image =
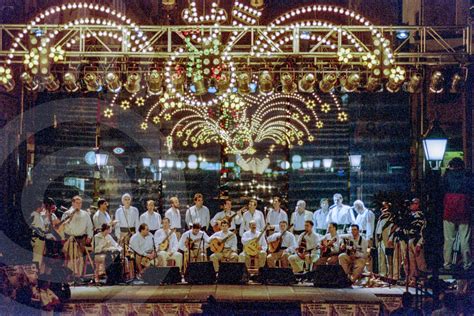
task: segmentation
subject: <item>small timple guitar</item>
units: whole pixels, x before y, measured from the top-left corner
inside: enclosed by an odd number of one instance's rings
[[[290,230],[293,225],[292,223],[285,231],[281,232],[281,234],[277,239],[273,241],[268,243],[268,249],[269,253],[274,253],[279,251],[281,247],[281,245],[284,235],[286,234],[288,230]]]

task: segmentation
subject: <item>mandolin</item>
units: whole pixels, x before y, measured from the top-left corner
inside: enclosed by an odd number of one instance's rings
[[[235,234],[234,233],[230,233],[229,235],[222,239],[216,238],[211,239],[210,244],[209,243],[210,248],[213,253],[221,253],[224,248],[226,241],[235,236]]]
[[[281,242],[282,244],[283,236],[288,232],[286,231],[290,230],[293,225],[292,223],[285,231],[281,232],[281,234],[277,239],[273,241],[268,243],[268,249],[269,253],[274,253],[279,251],[281,247]]]
[[[268,224],[266,224],[264,228],[257,237],[251,240],[246,244],[244,246],[244,251],[247,255],[252,256],[256,256],[258,253],[260,245],[259,246],[259,241],[267,229],[270,225]]]

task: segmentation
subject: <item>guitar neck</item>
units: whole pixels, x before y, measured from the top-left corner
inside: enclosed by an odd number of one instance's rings
[[[222,240],[223,244],[224,243],[233,236],[235,235],[232,233],[231,234],[227,236],[223,239]]]

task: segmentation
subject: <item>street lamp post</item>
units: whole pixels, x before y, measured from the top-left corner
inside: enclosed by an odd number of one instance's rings
[[[430,255],[427,261],[430,263],[433,273],[432,283],[433,297],[435,304],[438,304],[438,299],[440,291],[438,270],[440,267],[439,261],[442,256],[436,255],[442,247],[442,243],[443,239],[439,232],[442,231],[442,193],[440,187],[440,180],[441,174],[440,167],[446,151],[448,138],[442,129],[438,120],[434,120],[427,132],[423,135],[422,140],[425,159],[430,167],[425,175],[425,181],[424,185],[427,190],[424,190],[426,194],[426,217],[427,223],[425,231],[426,236],[425,240],[427,241],[425,248],[429,248],[425,253]]]

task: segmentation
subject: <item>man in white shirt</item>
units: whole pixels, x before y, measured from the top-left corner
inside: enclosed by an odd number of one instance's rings
[[[117,221],[115,228],[115,234],[121,245],[127,245],[129,239],[132,234],[137,232],[140,224],[139,219],[139,212],[137,208],[131,206],[131,201],[132,199],[130,194],[126,193],[122,196],[122,205],[116,210],[115,217]]]
[[[364,207],[364,203],[360,200],[356,200],[353,204],[350,214],[351,214],[351,219],[353,224],[357,224],[360,228],[360,234],[369,241],[373,238],[374,229],[375,221],[375,216],[373,212]]]
[[[203,205],[203,197],[201,193],[196,193],[194,197],[194,205],[187,210],[185,218],[188,228],[192,228],[192,224],[199,223],[204,231],[208,230],[210,219],[210,213],[207,207]]]
[[[322,198],[320,201],[320,209],[316,210],[313,215],[314,229],[316,233],[322,236],[326,235],[328,226],[327,218],[329,213],[329,200],[326,198]]]
[[[176,197],[171,197],[170,200],[171,207],[165,212],[165,217],[169,219],[170,221],[170,225],[171,229],[174,229],[179,240],[180,237],[182,232],[181,215],[179,207],[180,207],[180,203],[178,198]]]
[[[268,237],[267,241],[271,246],[272,242],[279,241],[280,246],[275,252],[271,253],[267,256],[267,261],[268,267],[272,268],[276,266],[276,261],[280,260],[282,268],[288,268],[289,264],[288,259],[291,249],[295,249],[297,244],[295,236],[288,229],[288,221],[281,221],[279,224],[279,230],[273,234]]]
[[[105,274],[105,260],[107,252],[121,252],[122,248],[118,244],[112,237],[110,234],[111,230],[111,226],[105,222],[99,230],[101,231],[95,235],[93,244],[94,250],[95,274],[95,283],[99,282],[99,276]]]
[[[295,211],[291,214],[291,220],[290,222],[293,226],[292,230],[296,238],[305,231],[305,222],[308,221],[312,221],[313,217],[313,213],[309,211],[306,210],[306,205],[305,201],[301,200],[300,199],[297,203]]]
[[[135,253],[135,262],[139,275],[141,275],[144,269],[151,264],[157,264],[157,253],[155,247],[154,249],[153,236],[149,232],[147,224],[140,224],[137,231],[130,239],[129,246],[131,250]]]
[[[298,238],[296,248],[291,250],[296,254],[290,255],[288,259],[294,273],[300,273],[304,271],[304,265],[306,262],[306,270],[309,270],[311,268],[311,264],[317,259],[317,248],[319,244],[319,240],[318,235],[313,232],[313,224],[312,220],[307,220],[304,227],[304,231]]]
[[[89,213],[81,209],[82,205],[82,198],[78,196],[74,196],[72,199],[72,207],[62,215],[62,220],[66,220],[64,226],[64,231],[68,238],[64,245],[64,251],[66,255],[66,266],[72,270],[76,276],[82,276],[84,272],[84,257],[86,249],[86,244],[90,244],[93,236],[93,224]]]
[[[140,224],[144,223],[148,225],[151,234],[154,235],[157,230],[160,229],[161,225],[161,217],[159,213],[155,212],[155,202],[152,200],[148,200],[147,203],[147,211],[140,216]]]
[[[258,237],[262,237],[257,240],[258,247],[257,250],[258,268],[260,268],[264,266],[266,262],[266,257],[267,243],[263,235],[260,236],[261,232],[257,230],[257,226],[255,221],[250,221],[249,226],[250,230],[245,232],[242,236],[242,242],[244,249],[239,256],[239,262],[245,262],[247,267],[250,268],[250,256],[245,250],[245,248],[248,244],[250,242],[257,239]]]
[[[400,263],[401,259],[400,250],[400,243],[394,243],[395,236],[392,232],[395,224],[393,222],[393,216],[391,213],[391,203],[385,202],[384,201],[381,210],[382,213],[378,219],[375,233],[376,235],[375,239],[377,244],[379,271],[380,275],[387,276],[396,280],[400,279]]]
[[[274,232],[279,232],[280,230],[280,223],[283,221],[288,222],[288,218],[287,214],[281,207],[281,201],[280,197],[273,197],[273,199],[272,204],[273,208],[271,208],[267,214],[266,219],[266,223],[271,225],[269,229],[276,231]]]
[[[213,239],[218,239],[225,242],[224,244],[224,248],[221,252],[217,253],[213,253],[210,257],[210,259],[213,264],[215,272],[219,272],[219,263],[224,259],[231,262],[237,262],[239,258],[237,254],[237,236],[233,233],[229,231],[229,223],[225,219],[221,223],[222,230],[213,234],[208,241],[211,243]]]
[[[351,235],[347,238],[342,247],[346,251],[339,255],[339,263],[350,278],[352,282],[356,282],[360,277],[367,261],[368,253],[368,241],[360,235],[359,228],[357,224],[351,224]]]
[[[44,272],[47,264],[43,261],[48,254],[53,255],[53,245],[55,242],[55,238],[49,232],[52,228],[53,224],[58,220],[54,212],[56,208],[54,201],[50,198],[45,198],[43,201],[43,205],[34,211],[31,215],[32,238],[31,242],[33,250],[33,262],[37,263],[37,267],[39,271]]]
[[[154,236],[155,242],[155,247],[159,250],[158,255],[159,261],[161,261],[160,266],[167,266],[168,260],[170,259],[174,260],[177,267],[179,267],[180,271],[182,270],[182,254],[178,252],[178,240],[175,233],[170,227],[170,222],[168,218],[163,218],[163,228],[156,231]]]
[[[334,204],[329,209],[328,217],[327,218],[327,222],[333,222],[337,223],[338,227],[338,234],[344,234],[348,230],[352,222],[352,219],[350,213],[350,207],[343,204],[343,198],[340,193],[336,193],[333,197]]]
[[[103,224],[107,224],[112,226],[113,228],[114,223],[112,223],[111,218],[107,211],[108,206],[108,202],[104,199],[100,198],[97,203],[98,207],[98,209],[94,214],[92,219],[94,228],[94,232],[96,233],[100,232],[101,229]]]
[[[206,251],[207,247],[208,249],[209,237],[206,232],[202,231],[200,224],[195,223],[192,228],[184,233],[181,238],[179,242],[179,249],[184,252],[184,264],[183,271],[186,271],[188,262],[200,262],[207,261],[207,256]]]
[[[244,232],[249,230],[249,224],[251,220],[255,221],[257,226],[257,230],[262,231],[265,225],[265,219],[263,213],[259,210],[256,209],[257,205],[257,201],[255,199],[251,199],[248,204],[248,211],[244,211],[243,216],[242,223],[240,227],[240,235],[241,237],[244,233]]]
[[[237,212],[231,210],[232,208],[232,203],[231,199],[225,199],[223,203],[224,203],[222,207],[222,211],[219,212],[215,214],[211,221],[211,225],[214,229],[214,231],[219,231],[220,229],[220,224],[223,219],[231,219],[230,222],[230,229],[231,231],[235,231],[236,227],[236,225],[240,225],[242,221],[242,211],[240,210]]]
[[[320,257],[314,265],[337,265],[339,261],[338,262],[338,257],[340,253],[340,247],[342,239],[337,233],[337,223],[328,223],[328,234],[324,235],[321,241],[321,245],[322,247],[320,251]]]

